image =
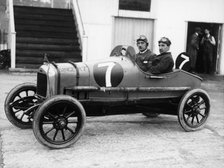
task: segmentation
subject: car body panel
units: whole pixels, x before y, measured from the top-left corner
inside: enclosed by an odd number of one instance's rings
[[[69,94],[77,98],[77,93],[79,101],[100,102],[109,102],[130,101],[134,101],[148,99],[159,99],[180,97],[188,90],[195,88],[199,88],[201,84],[201,78],[190,73],[180,70],[175,70],[172,72],[164,74],[156,75],[144,72],[128,56],[113,56],[104,60],[81,63],[76,63],[72,62],[68,63],[60,63],[53,66],[51,64],[47,65],[43,65],[40,69],[45,69],[47,77],[50,69],[54,67],[59,74],[54,76],[59,79],[49,80],[49,85],[55,86],[59,89],[50,89],[58,91],[53,94]],[[52,84],[50,83],[58,81],[58,84]]]

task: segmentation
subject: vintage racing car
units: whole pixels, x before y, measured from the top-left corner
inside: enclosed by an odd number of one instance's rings
[[[111,56],[107,59],[98,61],[73,63],[75,62],[59,63],[44,63],[39,69],[37,75],[37,84],[29,83],[24,83],[17,86],[10,91],[5,100],[5,112],[8,119],[13,125],[23,129],[32,127],[36,139],[42,144],[51,148],[62,148],[70,146],[77,141],[82,134],[86,121],[86,116],[94,116],[114,114],[142,113],[148,117],[163,114],[169,114],[178,116],[178,120],[182,128],[186,131],[194,131],[202,128],[205,124],[210,112],[210,99],[207,93],[200,88],[202,80],[200,77],[180,69],[175,69],[170,73],[155,75],[144,72],[139,68],[135,62],[135,52],[132,46],[118,46],[111,52]]]

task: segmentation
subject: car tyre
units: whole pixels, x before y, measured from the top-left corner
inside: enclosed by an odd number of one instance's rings
[[[18,85],[11,90],[8,94],[5,100],[4,107],[6,116],[11,123],[17,127],[24,129],[32,128],[32,120],[33,120],[32,116],[35,110],[35,108],[28,113],[26,113],[26,110],[35,105],[37,102],[38,101],[36,97],[35,98],[36,90],[36,84],[32,83],[24,83],[19,85]]]
[[[185,94],[181,99],[179,103],[178,110],[178,120],[182,128],[186,131],[195,131],[200,129],[203,128],[208,118],[210,111],[210,100],[209,96],[204,90],[200,89],[194,89],[185,93]]]
[[[56,149],[65,148],[75,143],[79,139],[83,132],[86,121],[86,114],[84,109],[82,105],[79,101],[72,97],[67,95],[58,95],[50,98],[43,102],[39,107],[34,115],[33,130],[35,136],[38,141],[45,146]]]

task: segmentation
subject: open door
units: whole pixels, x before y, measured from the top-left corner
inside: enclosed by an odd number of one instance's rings
[[[210,34],[215,37],[216,44],[213,49],[213,55],[212,68],[212,72],[209,73],[218,73],[220,68],[219,67],[220,54],[221,38],[222,25],[220,24],[214,23],[196,22],[188,22],[187,40],[187,44],[186,48],[188,48],[189,41],[191,36],[194,32],[195,27],[200,27],[203,31],[203,33],[204,33],[204,29],[208,29],[210,30]],[[204,65],[203,52],[202,47],[199,47],[199,50],[197,58],[196,67],[196,71],[199,73],[204,73],[205,71],[205,67],[202,65]],[[203,35],[200,35],[200,40],[203,36],[205,34],[201,34]]]

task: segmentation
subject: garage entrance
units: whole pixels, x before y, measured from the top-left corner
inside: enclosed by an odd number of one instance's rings
[[[197,22],[188,22],[187,40],[187,45],[186,47],[188,48],[189,41],[191,36],[194,32],[195,27],[200,27],[203,31],[204,34],[204,29],[208,29],[210,30],[210,34],[215,37],[216,45],[214,46],[213,53],[212,70],[211,74],[212,73],[219,73],[219,69],[220,62],[219,64],[220,57],[221,37],[222,24],[213,23]],[[196,71],[199,73],[203,73],[205,72],[204,63],[202,47],[200,45],[196,65]],[[203,35],[204,35],[203,33],[200,37],[201,40]]]
[[[129,18],[122,17],[115,17],[114,24],[114,31],[113,36],[114,34],[113,41],[113,47],[117,45],[129,45],[134,47],[136,52],[137,52],[136,40],[139,36],[140,35],[144,35],[148,38],[150,51],[151,50],[153,49],[153,34],[154,20],[150,19]]]

